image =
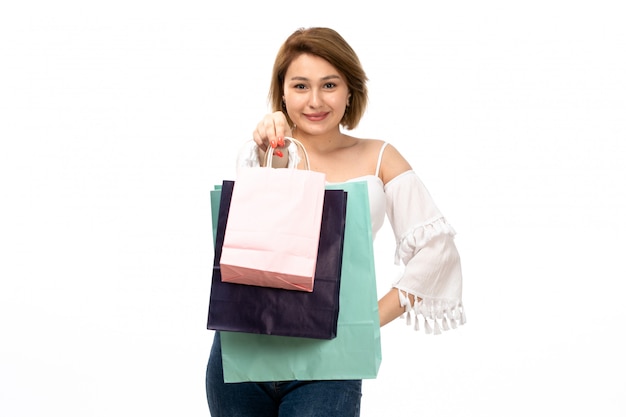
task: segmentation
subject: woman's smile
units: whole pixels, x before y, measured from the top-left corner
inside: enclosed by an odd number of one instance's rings
[[[326,112],[323,112],[319,113],[305,113],[304,115],[308,120],[313,122],[320,121],[324,120],[328,115],[330,113]]]

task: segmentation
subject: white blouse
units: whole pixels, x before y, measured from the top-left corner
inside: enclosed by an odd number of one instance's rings
[[[401,276],[392,285],[398,289],[400,305],[405,308],[407,324],[411,324],[412,314],[415,315],[414,329],[419,330],[421,320],[426,333],[440,334],[442,330],[448,330],[466,322],[462,301],[462,275],[460,259],[454,240],[455,231],[436,206],[428,191],[415,172],[411,170],[400,174],[384,185],[379,176],[380,165],[387,142],[380,149],[375,174],[354,178],[349,181],[367,181],[369,194],[373,237],[383,225],[386,213],[396,239],[395,263],[405,265]],[[250,141],[245,143],[238,156],[237,167],[260,166],[256,144]],[[289,147],[289,167],[297,166],[299,158],[296,146],[292,143]],[[411,304],[409,294],[415,297],[418,301]]]

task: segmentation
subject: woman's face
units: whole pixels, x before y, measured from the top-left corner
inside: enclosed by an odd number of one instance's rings
[[[347,84],[342,74],[327,61],[320,57],[308,54],[301,54],[291,63],[286,72],[284,84],[284,97],[286,108],[290,118],[297,127],[298,131],[311,135],[321,135],[338,130],[341,121],[344,115],[350,95]]]

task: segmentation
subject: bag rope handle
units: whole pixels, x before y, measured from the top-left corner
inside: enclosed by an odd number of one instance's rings
[[[285,137],[285,142],[290,141],[294,143],[296,147],[301,149],[304,156],[305,164],[305,169],[310,171],[310,162],[308,154],[303,144],[298,140],[294,138],[289,137]],[[268,148],[265,155],[265,167],[271,167],[272,165],[273,152],[273,148],[269,147]]]

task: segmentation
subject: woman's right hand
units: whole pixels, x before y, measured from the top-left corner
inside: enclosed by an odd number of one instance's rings
[[[293,134],[284,114],[280,111],[276,111],[265,116],[258,124],[253,133],[253,139],[257,145],[261,150],[266,151],[269,145],[273,148],[284,146],[284,141],[285,137],[289,137]]]

